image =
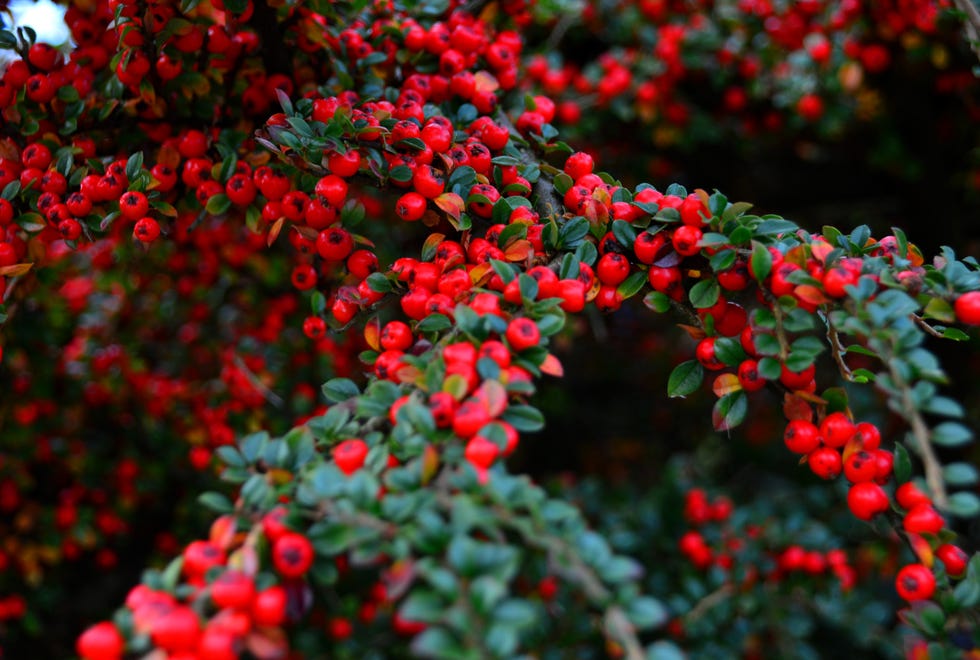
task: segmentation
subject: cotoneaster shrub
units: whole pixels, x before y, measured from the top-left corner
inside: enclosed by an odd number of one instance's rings
[[[68,55],[35,40],[30,30],[0,33],[0,44],[17,55],[2,77],[3,139],[0,143],[0,270],[4,301],[4,447],[0,501],[4,517],[2,620],[22,650],[41,643],[51,612],[86,604],[92,568],[119,580],[120,558],[156,554],[174,558],[143,574],[114,615],[82,632],[75,648],[83,658],[382,657],[666,657],[738,653],[753,657],[790,645],[812,655],[824,648],[815,630],[842,629],[840,645],[914,657],[943,657],[975,649],[980,562],[953,529],[980,513],[975,467],[953,454],[973,438],[926,338],[968,339],[961,327],[980,324],[979,265],[948,248],[928,260],[898,227],[888,235],[826,227],[818,234],[715,192],[623,184],[558,138],[556,101],[522,89],[538,59],[519,31],[531,20],[560,22],[567,7],[508,3],[465,7],[441,3],[263,3],[72,3],[65,17],[77,46]],[[696,344],[671,370],[666,393],[678,399],[711,389],[711,427],[728,434],[762,410],[779,406],[782,472],[835,482],[814,494],[787,481],[767,484],[800,507],[761,497],[745,505],[723,494],[699,462],[665,461],[656,486],[625,492],[588,482],[545,488],[506,463],[545,423],[534,396],[543,379],[563,376],[559,345],[583,339],[571,320],[624,307],[673,316]],[[853,542],[855,519],[881,537]],[[822,522],[822,511],[845,512],[844,521]]]

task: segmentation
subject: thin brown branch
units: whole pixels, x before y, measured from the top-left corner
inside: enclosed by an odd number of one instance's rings
[[[894,384],[901,392],[901,401],[902,415],[910,424],[913,437],[915,438],[919,456],[923,463],[927,486],[931,497],[935,504],[942,508],[948,506],[948,501],[941,463],[935,453],[930,440],[930,431],[914,401],[911,388],[888,355],[882,355],[889,368],[889,373]]]
[[[938,331],[921,317],[912,313],[911,318],[916,324],[918,326],[928,334],[938,338],[944,338],[944,335]]]
[[[734,593],[734,587],[731,583],[727,583],[699,600],[691,610],[684,615],[685,622],[690,623],[697,620],[717,605],[729,597]]]
[[[846,349],[842,344],[837,330],[828,314],[825,318],[827,329],[827,335],[828,339],[834,359],[843,378],[850,382],[854,382],[853,374],[850,368],[846,363],[844,356]]]
[[[964,29],[969,46],[980,59],[980,11],[972,0],[954,0],[954,4],[958,10],[962,12],[964,16]]]

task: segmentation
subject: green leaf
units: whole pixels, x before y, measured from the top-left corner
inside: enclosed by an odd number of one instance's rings
[[[720,293],[720,288],[716,279],[712,278],[698,282],[694,285],[689,292],[689,300],[695,308],[702,309],[710,307],[717,303]]]
[[[421,333],[434,332],[439,332],[447,330],[452,327],[452,323],[448,317],[440,313],[432,313],[420,321],[416,327],[416,331]]]
[[[724,364],[730,366],[736,366],[746,359],[746,355],[738,339],[729,337],[720,337],[716,339],[714,346],[715,355]]]
[[[419,589],[410,594],[403,602],[399,610],[400,616],[409,621],[425,623],[434,623],[440,620],[445,610],[445,606],[441,597],[431,591]]]
[[[643,304],[648,308],[658,313],[664,313],[671,308],[671,304],[670,299],[667,295],[660,292],[649,292],[643,299]]]
[[[672,642],[665,640],[659,640],[646,648],[646,660],[685,660],[687,656],[681,650],[677,645]]]
[[[980,479],[980,474],[975,466],[968,463],[960,462],[956,462],[944,466],[943,471],[944,480],[951,486],[960,487],[967,487],[975,485]]]
[[[206,204],[205,209],[210,215],[217,216],[222,214],[229,210],[232,204],[230,199],[225,193],[218,193],[209,198]]]
[[[678,365],[672,371],[668,379],[668,383],[667,388],[669,397],[673,398],[680,397],[684,397],[696,391],[700,386],[703,379],[704,370],[702,365],[697,360],[689,360]]]
[[[756,281],[762,283],[768,276],[772,269],[772,256],[767,247],[757,241],[752,241],[752,252],[749,262],[749,271]]]
[[[748,409],[746,392],[740,391],[732,392],[723,396],[714,404],[712,414],[714,430],[723,431],[729,430],[739,425],[744,421]]]
[[[633,599],[626,607],[626,614],[630,621],[639,629],[646,629],[658,627],[664,624],[667,620],[669,616],[667,608],[656,598],[647,596]]]
[[[624,300],[633,296],[639,292],[644,286],[647,280],[647,274],[641,270],[633,273],[617,287],[617,292],[621,295]]]
[[[503,412],[502,419],[510,424],[519,432],[534,432],[543,428],[545,423],[544,417],[538,409],[528,405],[518,404],[512,404]]]
[[[325,397],[331,402],[338,403],[346,400],[358,395],[360,392],[358,387],[352,380],[345,378],[336,378],[330,380],[323,384],[322,391]]]
[[[125,169],[126,176],[131,181],[136,178],[141,171],[143,166],[144,159],[142,151],[137,151],[128,158]]]
[[[972,431],[963,425],[956,422],[945,422],[932,429],[931,439],[933,443],[945,447],[960,447],[970,443],[972,437]]]
[[[230,500],[224,495],[217,492],[210,491],[198,495],[198,502],[207,508],[220,514],[224,514],[232,512],[234,508]]]
[[[908,451],[902,443],[896,442],[894,449],[894,462],[893,467],[896,483],[901,484],[905,483],[910,479],[912,468],[910,457]]]
[[[949,498],[947,510],[954,515],[964,518],[971,518],[980,514],[980,497],[971,492],[962,491],[952,494]]]
[[[756,227],[755,232],[758,235],[772,235],[789,233],[794,232],[800,227],[794,222],[781,218],[770,218],[764,220]]]

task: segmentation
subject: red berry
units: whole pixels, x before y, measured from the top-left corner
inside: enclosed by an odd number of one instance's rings
[[[125,643],[121,635],[112,622],[104,621],[89,627],[78,639],[76,643],[76,650],[83,660],[117,660],[122,657]]]
[[[285,578],[297,578],[305,575],[313,563],[314,551],[311,542],[303,535],[293,532],[287,532],[275,541],[272,551],[272,562],[277,572]]]
[[[908,511],[903,519],[903,527],[907,532],[920,534],[924,533],[933,534],[937,534],[943,529],[945,522],[941,515],[935,509],[931,504],[925,503],[921,503],[916,505]]]
[[[972,291],[959,296],[954,303],[954,311],[959,322],[969,325],[980,325],[980,291]]]
[[[278,626],[286,620],[286,608],[288,600],[286,592],[281,586],[275,585],[257,593],[252,604],[252,615],[256,624],[262,626]]]
[[[515,352],[520,352],[534,346],[537,346],[541,338],[540,331],[536,323],[532,319],[525,317],[519,317],[512,320],[508,325],[505,335],[508,343]]]
[[[232,608],[245,609],[249,607],[255,594],[255,586],[253,578],[240,571],[230,570],[221,574],[210,586],[211,598],[215,605],[220,608]]]
[[[824,479],[831,480],[836,478],[840,473],[842,469],[842,463],[841,454],[835,449],[827,447],[821,447],[808,454],[808,463],[812,471],[818,476]]]
[[[910,601],[922,600],[931,598],[935,591],[935,578],[931,570],[920,562],[902,567],[896,578],[896,589],[900,597]]]
[[[354,242],[348,231],[338,227],[322,230],[317,237],[316,246],[319,255],[326,260],[331,261],[339,261],[347,258],[353,250]]]
[[[850,440],[854,433],[855,429],[854,425],[844,413],[840,412],[835,412],[826,416],[821,422],[820,427],[820,431],[823,441],[826,446],[837,448],[842,447]]]
[[[869,481],[865,481],[851,486],[849,490],[847,499],[849,508],[855,517],[867,521],[880,513],[885,512],[889,506],[889,498],[879,485]]]
[[[787,447],[793,452],[799,454],[809,454],[818,448],[820,444],[820,438],[818,428],[810,422],[803,420],[791,420],[787,425],[784,434],[784,441]]]
[[[920,504],[930,504],[931,500],[929,496],[922,491],[912,482],[906,482],[897,488],[895,493],[897,502],[905,509],[910,510]]]
[[[960,547],[950,544],[942,544],[936,550],[936,557],[942,561],[945,567],[947,574],[952,577],[960,577],[965,573],[969,559],[969,556]]]
[[[350,475],[362,467],[368,453],[368,446],[363,440],[354,438],[346,440],[342,442],[333,449],[333,458],[339,469],[347,475]]]

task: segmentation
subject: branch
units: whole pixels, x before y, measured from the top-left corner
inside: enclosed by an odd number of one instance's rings
[[[901,400],[902,414],[909,423],[918,448],[918,452],[923,463],[927,485],[933,500],[940,508],[946,508],[948,500],[942,473],[942,466],[933,449],[930,439],[930,431],[921,414],[915,404],[911,389],[889,355],[883,355],[885,363],[889,365],[889,374],[896,387],[901,390]]]
[[[980,12],[972,0],[953,0],[954,4],[958,10],[964,14],[964,28],[969,46],[980,59]]]
[[[921,317],[912,313],[911,318],[916,324],[918,326],[928,334],[934,337],[941,338],[945,338],[945,336],[928,323]]]
[[[827,335],[831,348],[834,359],[843,378],[850,382],[854,382],[854,378],[851,370],[844,360],[844,354],[846,351],[840,340],[838,332],[829,315],[825,315],[825,321],[827,325]]]
[[[715,606],[733,594],[734,590],[734,586],[730,583],[726,583],[716,590],[710,593],[697,602],[693,608],[683,616],[686,622],[694,622],[700,618]]]

